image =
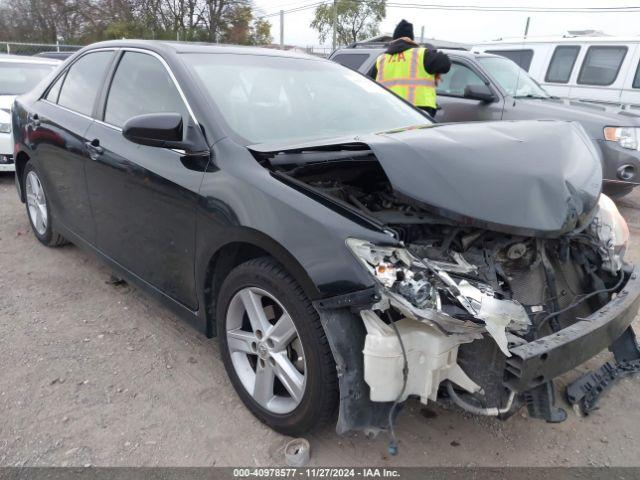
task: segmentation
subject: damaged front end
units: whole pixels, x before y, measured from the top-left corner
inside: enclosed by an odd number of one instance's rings
[[[530,416],[560,422],[567,414],[555,406],[552,380],[610,347],[619,362],[640,359],[630,325],[640,304],[640,279],[632,267],[623,261],[630,232],[612,200],[598,193],[601,181],[597,159],[582,132],[569,124],[549,126],[528,125],[525,141],[516,123],[494,127],[479,140],[500,147],[488,151],[495,157],[477,166],[471,141],[459,142],[457,130],[393,133],[360,139],[355,143],[255,152],[257,159],[279,179],[329,205],[389,234],[389,244],[383,245],[349,237],[345,245],[376,282],[371,290],[315,302],[337,362],[341,393],[338,432],[355,429],[386,428],[393,405],[415,395],[424,403],[446,398],[471,413],[506,418],[526,404]],[[567,151],[549,150],[549,132],[560,136]],[[472,175],[460,184],[453,181],[452,170]],[[496,167],[501,161],[506,165],[507,174]],[[354,312],[362,322],[351,321]]]

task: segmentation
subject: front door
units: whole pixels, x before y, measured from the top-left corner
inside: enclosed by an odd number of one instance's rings
[[[86,135],[90,142],[87,178],[90,201],[96,225],[96,244],[99,249],[128,270],[181,303],[193,309],[197,308],[195,289],[194,254],[196,205],[203,172],[189,168],[183,153],[168,149],[138,145],[124,138],[121,129],[129,118],[146,113],[173,112],[182,114],[185,126],[189,118],[189,113],[176,87],[163,64],[157,57],[141,52],[125,51],[119,60],[106,100],[103,121],[96,121],[90,128]]]
[[[489,83],[469,66],[459,61],[453,61],[449,72],[442,76],[437,87],[437,99],[438,109],[435,119],[439,122],[457,122],[501,120],[504,101],[500,99],[491,103],[487,103],[476,99],[465,98],[464,94],[467,86],[472,85],[483,85]]]

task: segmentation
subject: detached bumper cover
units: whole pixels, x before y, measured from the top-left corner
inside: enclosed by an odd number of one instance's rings
[[[565,373],[593,357],[611,345],[627,329],[634,319],[640,306],[640,271],[635,269],[628,275],[626,283],[616,297],[604,307],[585,318],[580,319],[574,324],[549,336],[509,349],[513,356],[507,360],[504,385],[517,392],[524,392]]]

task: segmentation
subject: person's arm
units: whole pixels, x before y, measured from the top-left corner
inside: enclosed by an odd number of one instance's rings
[[[427,72],[433,75],[442,74],[448,73],[451,67],[451,62],[449,57],[445,54],[434,49],[426,49],[424,57],[424,67]]]

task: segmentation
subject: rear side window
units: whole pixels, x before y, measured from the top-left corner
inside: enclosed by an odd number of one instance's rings
[[[109,51],[98,52],[86,54],[73,64],[69,69],[59,94],[58,103],[60,105],[85,115],[91,115],[94,103],[103,80],[106,71],[113,53]]]
[[[636,71],[632,86],[634,88],[640,88],[640,63],[639,63],[637,68]]]
[[[615,81],[627,51],[627,47],[621,46],[591,46],[588,50],[582,65],[578,80],[578,84],[594,85],[599,85],[603,86],[610,85]]]
[[[519,50],[487,50],[486,53],[498,55],[505,57],[511,60],[528,72],[531,64],[534,52],[530,49],[521,49]]]
[[[120,61],[111,84],[106,105],[104,121],[112,125],[122,127],[127,120],[134,116],[151,113],[178,113],[185,117],[186,109],[177,89],[166,69],[158,59],[148,54],[133,52],[126,52]]]
[[[59,77],[50,89],[46,96],[46,99],[53,103],[57,103],[61,87],[64,81],[66,73]]]
[[[580,46],[558,46],[555,49],[546,74],[545,81],[556,83],[568,83],[578,55],[580,50]]]
[[[354,70],[358,70],[362,65],[370,56],[367,54],[339,54],[332,58],[332,60],[342,65],[350,68]]]

